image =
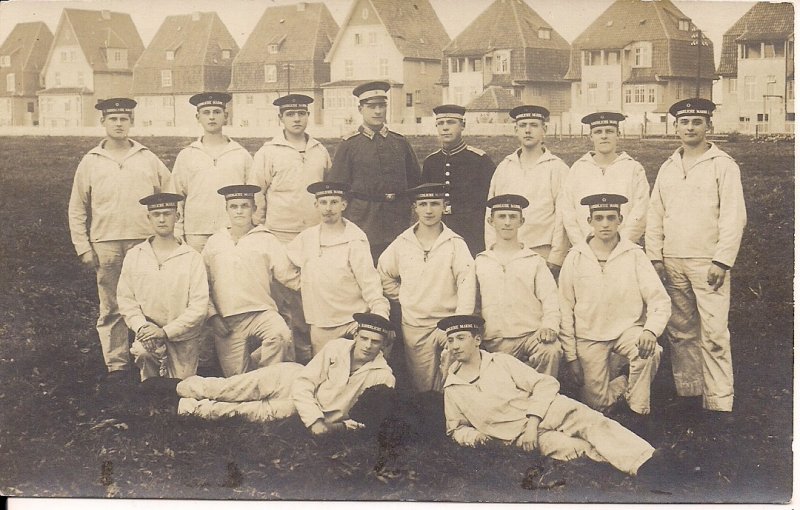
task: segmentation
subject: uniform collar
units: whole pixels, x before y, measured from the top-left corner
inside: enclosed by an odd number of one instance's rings
[[[358,129],[359,132],[371,140],[373,139],[376,132],[370,128],[363,125],[361,125]],[[388,128],[385,123],[377,133],[379,134],[384,138],[388,137],[388,132],[389,132]]]
[[[455,147],[449,150],[442,147],[441,152],[446,156],[452,156],[466,149],[467,145],[463,139],[462,139],[460,143]]]
[[[433,251],[435,248],[449,240],[455,238],[463,238],[448,227],[446,224],[442,223],[443,229],[439,236],[432,246],[430,251]],[[417,246],[421,246],[415,234],[415,230],[419,223],[418,221],[415,224],[403,232],[399,236],[416,245]]]
[[[541,257],[538,254],[529,248],[523,246],[522,249],[515,253],[509,262],[512,261],[523,258],[536,257]],[[486,257],[495,261],[500,262],[495,252],[491,249],[494,245],[493,245],[477,255],[476,257]]]
[[[444,384],[444,388],[456,385],[470,385],[470,382],[465,380],[455,373],[461,366],[461,362],[456,361],[449,367],[447,376]],[[495,355],[494,353],[490,353],[481,349],[480,351],[481,357],[481,361],[479,371],[479,379],[483,376],[486,368],[494,359]]]
[[[360,241],[362,240],[367,241],[366,234],[355,224],[345,218],[342,218],[345,224],[345,228],[341,235],[330,243],[324,246],[334,246],[348,243],[352,241]],[[319,242],[322,224],[319,224],[311,228],[316,229],[316,237]],[[320,246],[322,246],[320,242]]]
[[[276,136],[264,142],[264,145],[284,146],[294,148],[288,141],[285,136],[285,132],[282,128]],[[304,133],[306,140],[306,151],[310,150],[313,146],[319,144],[319,142],[308,134],[309,133]]]
[[[626,252],[636,249],[641,249],[641,247],[624,237],[620,236],[620,241],[610,254],[606,262],[607,263]],[[585,241],[574,246],[573,249],[577,250],[581,253],[595,260],[598,259],[589,245],[589,241],[593,236],[590,234]]]
[[[108,138],[104,138],[97,146],[93,148],[90,152],[91,153],[102,155],[107,157],[111,157],[109,152],[105,148],[105,144],[108,140]],[[126,158],[135,153],[141,150],[147,150],[147,148],[140,143],[132,139],[127,138],[131,145],[129,151],[125,157]]]

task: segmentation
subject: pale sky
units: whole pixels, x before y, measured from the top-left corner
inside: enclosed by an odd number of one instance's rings
[[[177,0],[71,0],[12,0],[0,2],[0,43],[4,40],[18,22],[44,21],[54,34],[63,7],[114,11],[130,13],[146,47],[167,15],[184,14],[194,11],[216,11],[241,48],[267,6],[295,3],[299,0]],[[568,41],[572,41],[600,14],[611,4],[613,0],[525,0]],[[717,63],[724,32],[756,2],[734,0],[673,0],[674,4],[686,14],[713,41]],[[430,0],[441,21],[451,38],[456,36],[485,9],[491,4],[493,0]],[[339,24],[343,23],[353,0],[326,0],[327,6]]]

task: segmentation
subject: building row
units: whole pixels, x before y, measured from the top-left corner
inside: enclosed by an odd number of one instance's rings
[[[451,41],[428,0],[354,0],[341,28],[323,2],[268,7],[241,49],[215,11],[168,16],[146,49],[129,14],[100,10],[64,9],[54,35],[43,22],[19,23],[0,47],[0,125],[40,125],[51,129],[97,125],[96,101],[108,97],[131,96],[137,99],[136,124],[145,127],[191,126],[196,123],[188,97],[202,90],[227,90],[233,95],[230,124],[244,128],[267,128],[278,124],[272,100],[291,91],[313,96],[312,123],[331,126],[357,124],[356,103],[350,90],[361,81],[380,79],[390,82],[389,123],[419,124],[431,116],[431,108],[442,101],[467,105],[470,123],[507,123],[509,109],[524,103],[540,104],[550,109],[554,123],[578,127],[581,116],[598,109],[620,111],[628,115],[627,130],[664,133],[668,128],[667,108],[678,99],[689,96],[711,97],[714,80],[722,80],[718,124],[747,132],[755,124],[772,131],[786,131],[794,122],[793,7],[790,3],[759,2],[725,33],[720,65],[715,70],[712,44],[689,18],[670,1],[617,0],[570,44],[524,0],[496,0]]]

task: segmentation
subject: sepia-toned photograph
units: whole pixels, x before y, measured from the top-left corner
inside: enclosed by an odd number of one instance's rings
[[[794,2],[694,0],[13,0],[0,2],[0,330],[0,497],[31,498],[504,503],[791,503],[793,496],[795,125]]]

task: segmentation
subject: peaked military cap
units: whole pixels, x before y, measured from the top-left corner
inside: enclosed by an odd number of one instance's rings
[[[393,332],[394,328],[391,322],[387,319],[379,315],[372,313],[353,313],[353,318],[358,324],[358,329],[363,329],[379,333],[386,336]]]
[[[112,99],[101,100],[95,105],[95,109],[102,111],[104,115],[115,113],[122,113],[131,114],[138,103],[134,100],[129,98],[110,98]]]
[[[627,203],[628,199],[624,196],[616,194],[596,194],[594,195],[590,195],[582,198],[580,204],[589,206],[590,211],[601,210],[620,210],[622,204]]]
[[[473,315],[454,315],[442,319],[438,321],[437,326],[440,330],[444,331],[447,335],[463,331],[469,331],[475,333],[480,332],[485,322],[483,318]]]
[[[521,212],[530,205],[529,201],[523,196],[514,194],[501,194],[503,195],[498,195],[488,200],[486,205],[493,212],[497,210],[508,210]]]
[[[280,97],[273,101],[273,105],[278,106],[280,111],[282,112],[289,109],[308,110],[308,105],[314,102],[314,99],[306,95],[300,94],[287,94],[287,95]]]
[[[610,126],[619,127],[619,123],[625,120],[625,115],[615,112],[595,112],[584,116],[581,120],[582,123],[590,126],[590,128],[605,126]]]
[[[453,104],[443,104],[445,105],[440,105],[433,108],[433,112],[437,120],[445,118],[453,118],[461,120],[464,120],[465,116],[466,108],[462,106]]]
[[[358,98],[359,102],[363,102],[375,98],[381,98],[385,99],[388,98],[388,92],[391,86],[388,82],[382,81],[372,81],[356,86],[353,90],[353,95]]]
[[[346,197],[350,190],[350,187],[348,183],[329,181],[321,181],[319,182],[313,183],[307,187],[307,191],[313,194],[318,198],[326,196],[337,196]]]
[[[222,92],[204,92],[193,95],[189,98],[189,102],[198,109],[209,106],[218,106],[224,109],[229,102],[231,101],[232,97],[230,94]]]
[[[710,118],[712,115],[716,107],[712,100],[700,98],[689,98],[677,102],[672,105],[669,110],[669,113],[675,117],[676,119],[682,116],[695,115]]]
[[[140,204],[147,206],[148,211],[156,209],[171,208],[177,208],[179,202],[185,199],[183,195],[172,193],[157,193],[145,197],[139,200]]]
[[[513,108],[509,113],[510,117],[516,121],[526,119],[538,119],[544,122],[549,118],[550,114],[549,110],[543,107],[534,105],[523,105]]]
[[[256,193],[260,192],[261,188],[259,186],[243,184],[245,185],[230,185],[219,189],[218,193],[224,196],[226,200],[245,198],[252,199]]]
[[[450,187],[448,184],[440,183],[424,183],[406,191],[406,194],[412,201],[424,199],[444,199],[449,193]]]

